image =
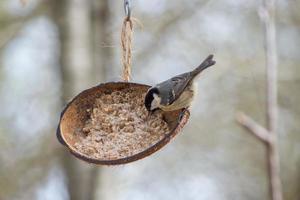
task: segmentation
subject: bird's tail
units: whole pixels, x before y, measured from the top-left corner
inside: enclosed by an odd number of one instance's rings
[[[209,55],[196,69],[191,72],[194,76],[196,76],[205,69],[215,64],[216,63],[213,59],[213,55]]]

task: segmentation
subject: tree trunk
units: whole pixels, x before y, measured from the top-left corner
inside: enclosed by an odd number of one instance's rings
[[[104,62],[103,58],[107,59],[107,55],[106,51],[101,50],[99,41],[103,40],[105,31],[103,30],[106,23],[107,1],[96,2],[96,0],[69,0],[61,1],[57,0],[52,2],[52,14],[54,19],[57,23],[59,28],[61,41],[61,70],[63,82],[62,91],[64,104],[80,92],[103,81],[105,77]],[[77,159],[64,149],[63,150],[62,161],[68,181],[68,189],[71,200],[87,200],[94,199],[96,191],[97,185],[98,167],[84,162]]]

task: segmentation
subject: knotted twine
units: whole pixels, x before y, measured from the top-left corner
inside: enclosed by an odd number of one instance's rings
[[[121,34],[121,39],[122,55],[123,73],[123,79],[126,83],[127,82],[130,80],[131,72],[131,67],[132,49],[132,41],[133,29],[133,25],[132,21],[130,17],[126,17],[123,22],[123,24]]]

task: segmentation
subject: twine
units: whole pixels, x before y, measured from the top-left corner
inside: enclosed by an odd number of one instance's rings
[[[122,55],[123,73],[123,80],[127,82],[129,82],[131,75],[131,67],[132,49],[132,42],[133,28],[133,24],[131,19],[127,17],[126,17],[123,22],[122,30],[121,35],[121,39]]]

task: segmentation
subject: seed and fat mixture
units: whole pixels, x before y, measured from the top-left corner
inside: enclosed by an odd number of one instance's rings
[[[93,108],[86,111],[90,114],[90,119],[87,120],[83,128],[75,133],[79,135],[79,141],[75,144],[75,148],[80,152],[94,159],[108,160],[124,158],[138,153],[146,149],[160,141],[170,131],[167,124],[163,119],[162,111],[157,111],[148,118],[148,112],[144,106],[144,94],[130,88],[119,91],[115,91],[110,94],[103,94],[100,98],[96,99]]]

